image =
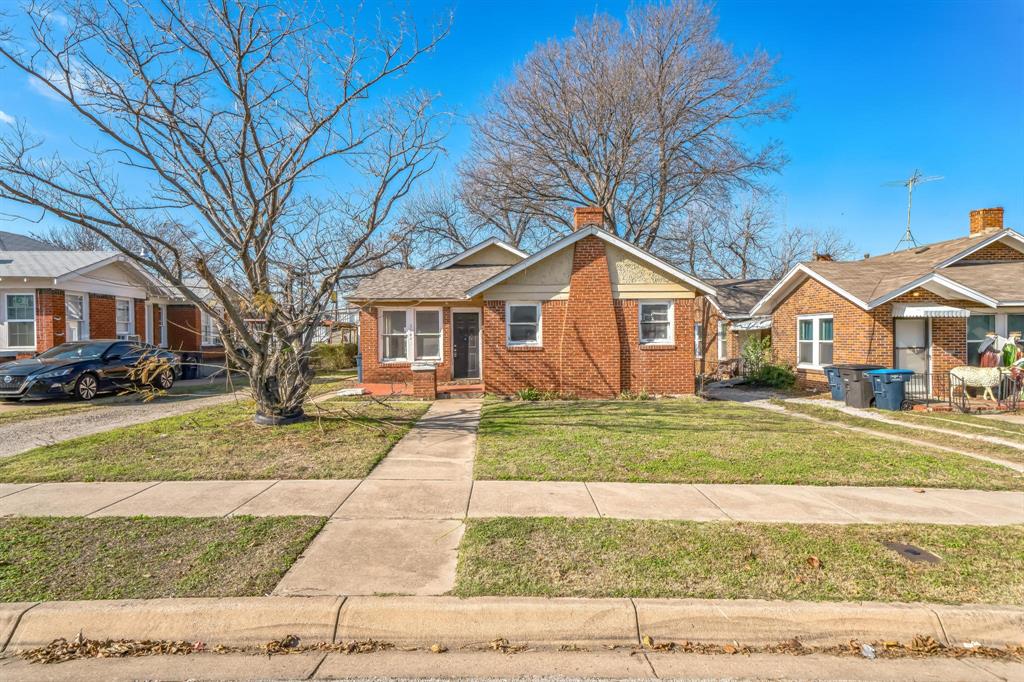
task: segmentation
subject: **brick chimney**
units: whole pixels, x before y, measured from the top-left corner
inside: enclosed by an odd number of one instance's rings
[[[970,228],[969,233],[973,235],[984,231],[1003,229],[1003,223],[1004,209],[1000,207],[978,209],[970,211]]]
[[[584,207],[576,207],[574,210],[574,231],[578,231],[582,228],[592,224],[600,227],[604,227],[604,212],[602,207],[596,206],[588,206]]]

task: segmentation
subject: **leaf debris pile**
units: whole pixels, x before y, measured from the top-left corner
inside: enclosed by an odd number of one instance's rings
[[[862,643],[854,639],[844,645],[810,646],[804,644],[795,638],[774,644],[764,645],[716,644],[685,641],[681,642],[665,641],[657,642],[647,634],[641,638],[641,646],[634,649],[633,654],[645,651],[658,651],[705,654],[775,654],[798,655],[821,654],[840,656],[862,656],[862,644],[869,644],[879,658],[919,658],[935,656],[954,658],[976,657],[1024,662],[1024,645],[1009,644],[1005,647],[990,647],[973,643],[969,646],[948,646],[936,641],[932,636],[917,635],[908,643],[891,640],[886,640]]]

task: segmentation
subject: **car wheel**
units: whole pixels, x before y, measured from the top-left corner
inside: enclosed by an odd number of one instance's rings
[[[75,388],[75,397],[81,400],[88,401],[93,399],[98,394],[98,382],[96,376],[92,374],[84,374],[76,381]]]
[[[168,369],[161,372],[156,378],[154,383],[156,387],[162,390],[168,390],[172,388],[175,382],[175,378],[173,370]]]

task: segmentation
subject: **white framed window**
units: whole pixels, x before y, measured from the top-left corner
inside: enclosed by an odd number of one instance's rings
[[[728,322],[722,321],[717,322],[717,356],[719,360],[725,359],[728,354]]]
[[[65,292],[65,318],[66,324],[65,341],[69,342],[89,339],[88,310],[88,295],[83,293]]]
[[[443,356],[443,326],[442,308],[411,308],[391,309],[380,309],[378,321],[380,357],[381,362],[410,362],[416,360],[440,361]]]
[[[703,358],[703,323],[696,322],[694,325],[694,338],[695,358]]]
[[[9,348],[36,349],[35,292],[13,292],[4,294],[4,325],[6,333],[6,346]]]
[[[441,358],[442,316],[442,311],[434,309],[415,309],[413,330],[414,334],[414,360],[436,360]]]
[[[134,307],[132,299],[122,298],[115,298],[116,335],[118,339],[128,339],[134,335]]]
[[[972,311],[967,321],[967,365],[978,366],[980,362],[980,345],[990,336],[997,335],[1015,339],[1024,338],[1024,309],[1014,307],[1010,313],[995,313],[979,310]]]
[[[797,316],[797,360],[798,367],[818,369],[833,362],[833,316],[829,314]]]
[[[639,310],[640,344],[662,344],[669,345],[674,343],[674,307],[672,301],[640,301]]]
[[[506,307],[506,340],[508,346],[542,346],[542,321],[541,304],[536,302],[522,303],[507,302]]]
[[[215,319],[204,311],[200,311],[201,341],[201,346],[217,346],[221,345],[221,339],[219,330]]]

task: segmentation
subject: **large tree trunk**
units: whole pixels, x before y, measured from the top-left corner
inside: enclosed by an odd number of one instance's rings
[[[308,349],[303,349],[301,344],[283,342],[275,345],[278,349],[251,356],[249,372],[250,390],[257,407],[254,422],[265,425],[279,425],[301,421],[304,417],[303,405],[313,379],[313,373],[310,367]]]

